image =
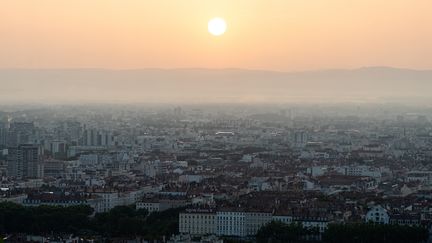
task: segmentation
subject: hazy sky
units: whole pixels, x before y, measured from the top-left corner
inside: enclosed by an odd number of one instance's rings
[[[0,68],[80,68],[84,67],[121,68],[176,68],[191,67],[224,68],[228,67],[279,70],[300,70],[338,68],[352,68],[364,66],[390,66],[423,69],[432,68],[432,0],[198,0],[45,0],[41,1],[23,0],[0,0]],[[211,36],[207,31],[207,20],[217,16],[224,18],[229,26],[225,35],[218,37]]]

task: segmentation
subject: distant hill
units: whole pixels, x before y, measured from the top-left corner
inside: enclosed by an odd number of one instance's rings
[[[31,101],[48,102],[222,102],[311,102],[322,101],[326,102],[359,101],[363,102],[372,101],[401,101],[405,102],[432,101],[432,70],[413,70],[382,67],[369,67],[350,70],[333,70],[298,72],[279,72],[255,70],[231,69],[151,69],[129,70],[83,69],[32,70],[28,69],[0,69],[0,102],[27,102]]]

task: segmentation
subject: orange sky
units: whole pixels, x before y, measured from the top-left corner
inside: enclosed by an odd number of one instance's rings
[[[336,68],[354,68],[364,66],[389,66],[422,69],[432,68],[432,0],[426,0],[211,0],[45,0],[41,1],[21,0],[0,1],[0,68],[114,68],[118,69],[155,67],[162,68],[202,67],[209,68],[242,68],[280,70],[285,71]],[[217,16],[224,18],[228,24],[228,32],[220,37],[211,36],[207,31],[207,20]]]

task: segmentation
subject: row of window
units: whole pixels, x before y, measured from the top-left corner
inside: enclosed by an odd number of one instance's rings
[[[180,217],[184,218],[191,219],[214,219],[214,216],[200,215],[183,215]]]

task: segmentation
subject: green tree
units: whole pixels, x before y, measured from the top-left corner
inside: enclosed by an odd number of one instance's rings
[[[281,243],[285,242],[288,243],[292,242],[296,242],[300,240],[302,236],[306,235],[308,232],[299,224],[287,224],[275,221],[274,221],[262,227],[257,233],[256,237],[257,243],[265,243],[269,242],[274,243]]]
[[[70,207],[50,206],[28,207],[24,207],[20,205],[8,202],[0,203],[0,233],[32,233],[41,234],[53,232],[64,233],[75,233],[80,229],[89,227],[89,217],[94,210],[88,206],[74,206]]]
[[[323,235],[323,241],[330,243],[346,243],[350,242],[357,243],[384,243],[388,242],[395,243],[403,243],[407,242],[416,243],[426,242],[428,235],[427,229],[420,227],[415,227],[396,225],[370,224],[331,224]]]

